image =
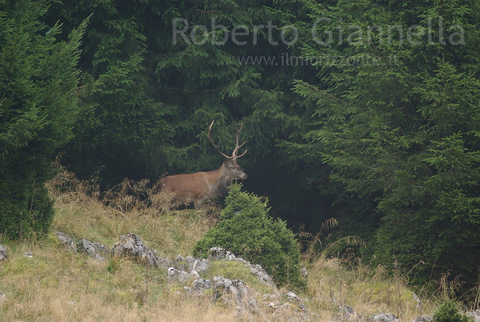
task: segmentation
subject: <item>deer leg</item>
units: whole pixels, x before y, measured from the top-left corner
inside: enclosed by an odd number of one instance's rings
[[[203,199],[194,199],[194,209],[198,210],[199,209],[200,209],[203,203]]]

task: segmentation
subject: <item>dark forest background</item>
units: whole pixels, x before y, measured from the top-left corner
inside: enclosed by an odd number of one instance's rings
[[[10,238],[26,237],[33,232],[47,231],[54,211],[43,184],[56,174],[51,163],[60,152],[62,164],[81,178],[97,176],[105,190],[128,178],[157,180],[161,175],[210,170],[220,167],[222,159],[206,139],[209,122],[216,120],[214,136],[225,152],[234,148],[232,123],[244,122],[243,138],[249,151],[239,162],[249,177],[243,189],[269,198],[272,214],[285,220],[292,229],[316,234],[328,218],[336,218],[340,225],[329,233],[332,240],[347,236],[360,236],[367,246],[353,250],[368,263],[402,268],[418,286],[439,278],[446,272],[450,278],[460,277],[467,289],[478,282],[480,257],[480,0],[390,0],[262,1],[258,0],[164,1],[20,1],[0,0],[0,232]],[[175,36],[173,29],[185,30],[185,36]],[[234,43],[232,32],[241,34]]]

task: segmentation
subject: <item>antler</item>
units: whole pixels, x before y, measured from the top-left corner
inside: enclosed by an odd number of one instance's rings
[[[235,129],[237,133],[236,136],[236,144],[235,148],[232,153],[232,156],[229,156],[222,152],[219,148],[217,144],[215,144],[210,135],[215,120],[213,120],[210,125],[209,127],[207,136],[209,140],[216,149],[221,155],[227,159],[236,159],[242,157],[247,151],[246,149],[241,155],[237,156],[238,151],[245,143],[245,142],[240,145],[239,142],[239,135],[243,127],[243,123],[241,123],[240,128],[239,130],[235,125]]]
[[[210,125],[209,127],[207,136],[209,140],[212,144],[222,156],[228,159],[232,158],[221,151],[218,146],[218,145],[215,144],[210,135],[211,131],[212,128],[215,121],[216,120],[213,120]]]
[[[238,150],[247,142],[243,142],[240,146],[239,143],[239,135],[242,130],[243,126],[243,121],[241,124],[240,122],[240,126],[239,130],[235,124],[236,136],[236,146],[233,152],[232,153],[232,158],[234,158],[236,159],[241,157],[246,154],[247,150],[244,151],[241,155],[237,156]]]

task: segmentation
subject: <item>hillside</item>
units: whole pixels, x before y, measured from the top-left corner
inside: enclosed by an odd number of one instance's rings
[[[55,214],[52,231],[43,241],[27,236],[22,242],[0,240],[8,253],[8,259],[0,263],[0,321],[30,321],[47,320],[62,321],[85,320],[136,321],[228,321],[239,317],[235,307],[219,300],[213,301],[212,290],[205,291],[201,296],[188,294],[184,288],[188,283],[169,283],[166,270],[152,268],[129,259],[107,256],[103,262],[84,254],[68,251],[56,237],[55,231],[62,231],[77,240],[81,238],[100,243],[111,249],[121,234],[133,233],[142,238],[148,247],[156,250],[159,256],[172,259],[179,255],[184,257],[190,255],[195,244],[215,223],[219,209],[167,211],[168,199],[161,196],[147,198],[149,193],[145,182],[135,183],[125,182],[100,199],[100,192],[94,183],[76,180],[72,174],[64,172],[47,185],[55,202]],[[309,320],[328,321],[345,318],[346,306],[352,307],[359,316],[370,316],[380,313],[393,313],[403,321],[410,321],[419,315],[432,315],[441,299],[421,299],[422,309],[418,308],[412,290],[408,288],[402,276],[388,277],[381,266],[373,270],[361,264],[348,268],[337,258],[325,258],[319,254],[302,263],[308,269],[307,288],[302,290],[283,287],[277,291],[261,283],[239,262],[213,261],[203,278],[210,279],[219,274],[227,278],[243,280],[258,301],[259,312],[245,317],[257,320],[303,320],[305,316],[298,313],[299,307],[305,306]],[[290,302],[285,293],[294,291],[302,301],[301,305],[283,305]]]
[[[351,305],[359,315],[369,316],[378,311],[408,317],[416,315],[412,293],[397,285],[411,285],[424,300],[422,313],[432,313],[429,302],[451,297],[473,309],[480,308],[480,27],[480,0],[456,1],[303,0],[127,1],[102,0],[82,1],[0,1],[0,235],[10,257],[1,267],[6,280],[0,287],[6,312],[14,315],[25,301],[17,287],[34,281],[23,275],[25,265],[47,271],[44,283],[62,284],[66,274],[51,267],[63,267],[49,253],[66,256],[54,233],[61,231],[77,242],[83,239],[103,244],[108,251],[129,231],[164,258],[207,255],[216,242],[240,257],[259,262],[278,284],[302,287],[300,253],[314,239],[316,244],[303,260],[310,273],[307,289],[295,290],[317,316],[337,315],[339,306]],[[222,209],[170,211],[168,196],[150,196],[149,183],[163,179],[158,187],[168,188],[180,195],[195,195],[198,205],[204,193],[223,195],[232,179],[242,181],[244,190],[259,200],[254,211],[244,205],[230,212],[226,198]],[[152,284],[165,289],[179,288],[156,276],[141,301],[132,295],[146,287],[141,279],[125,286],[109,286],[96,298],[90,292],[93,283],[88,279],[87,297],[103,305],[115,304],[118,289],[126,299],[118,305],[138,305],[141,312],[158,302]],[[87,275],[107,286],[111,277],[125,280],[130,262],[109,258],[102,264],[72,253],[68,262],[82,261],[99,269]],[[68,177],[51,182],[57,173],[53,166],[55,159],[83,180],[96,176],[96,182],[80,183]],[[316,234],[331,222],[338,226],[328,228],[318,241]],[[33,238],[36,234],[50,236],[40,244]],[[271,211],[259,216],[267,198]],[[231,220],[215,222],[228,212]],[[25,252],[33,252],[33,257],[22,258]],[[138,182],[122,183],[124,177]],[[60,292],[59,298],[72,298]],[[298,234],[298,241],[287,226]]]

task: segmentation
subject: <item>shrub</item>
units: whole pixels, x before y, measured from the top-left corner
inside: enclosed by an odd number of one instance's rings
[[[241,191],[241,185],[232,185],[227,196],[225,209],[221,212],[219,224],[209,230],[202,240],[198,242],[194,250],[196,256],[206,257],[210,248],[216,246],[222,247],[230,250],[235,254],[254,263],[259,264],[270,274],[277,284],[281,285],[290,284],[296,286],[301,286],[300,273],[300,251],[295,241],[293,232],[288,229],[284,221],[272,219],[268,214],[267,202],[262,203],[259,197]]]
[[[458,308],[456,303],[452,301],[448,301],[443,304],[435,311],[434,316],[433,318],[435,322],[465,322],[469,321],[467,316],[466,316],[462,314],[458,311]]]

